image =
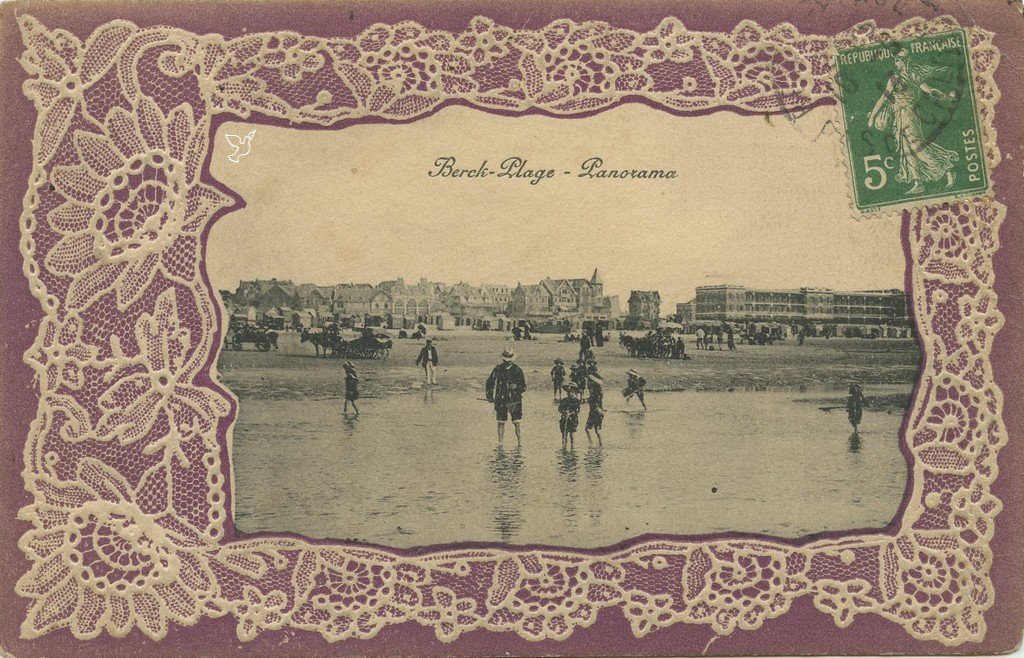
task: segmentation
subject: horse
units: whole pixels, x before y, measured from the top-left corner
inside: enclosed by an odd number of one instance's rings
[[[337,350],[337,344],[336,337],[323,329],[314,329],[304,328],[300,338],[300,343],[311,342],[316,350],[316,357],[320,357],[322,348],[324,358],[328,356],[328,349],[333,353]]]

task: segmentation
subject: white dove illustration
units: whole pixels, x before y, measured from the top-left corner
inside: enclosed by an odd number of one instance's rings
[[[256,130],[254,129],[243,137],[235,134],[225,134],[225,137],[230,146],[234,147],[235,151],[227,156],[231,162],[238,163],[240,158],[246,156],[251,152],[252,144],[252,140]]]

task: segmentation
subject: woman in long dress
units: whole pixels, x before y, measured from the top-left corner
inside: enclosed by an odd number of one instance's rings
[[[907,192],[914,193],[923,192],[922,184],[937,181],[945,177],[947,188],[953,184],[953,166],[960,159],[957,153],[933,142],[924,134],[919,108],[923,94],[936,99],[955,98],[956,92],[946,93],[927,84],[925,78],[941,70],[932,66],[913,64],[907,60],[907,51],[901,50],[895,58],[896,72],[889,78],[886,89],[876,103],[868,118],[868,125],[883,132],[890,132],[894,135],[899,166],[896,181],[912,184]]]

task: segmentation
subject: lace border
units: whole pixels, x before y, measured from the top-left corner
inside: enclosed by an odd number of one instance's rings
[[[570,116],[640,99],[681,114],[725,108],[778,113],[830,100],[834,48],[855,43],[958,29],[952,18],[910,20],[889,31],[865,22],[835,36],[802,35],[788,23],[767,29],[745,20],[728,34],[691,31],[671,17],[644,34],[596,22],[557,21],[539,30],[514,30],[477,17],[458,35],[409,23],[373,26],[354,38],[316,38],[283,31],[232,38],[115,21],[99,26],[86,40],[23,16],[25,92],[38,109],[31,173],[20,227],[25,274],[43,312],[39,334],[24,360],[37,374],[40,402],[25,448],[25,486],[35,499],[18,517],[34,524],[18,544],[33,563],[16,587],[29,604],[21,632],[26,639],[67,628],[78,639],[126,635],[134,628],[159,641],[173,624],[192,625],[205,616],[233,615],[241,641],[283,627],[319,632],[327,641],[373,637],[386,625],[416,621],[447,642],[470,630],[512,631],[529,640],[563,639],[594,622],[599,608],[619,607],[637,637],[676,623],[708,624],[719,635],[758,628],[804,595],[843,628],[858,614],[880,614],[916,637],[954,645],[983,639],[992,595],[990,542],[1000,503],[990,490],[1006,435],[988,354],[1003,317],[996,309],[992,261],[1005,208],[990,196],[952,203],[925,204],[905,213],[912,257],[914,314],[924,350],[924,369],[903,439],[914,487],[895,534],[870,533],[794,546],[762,539],[649,541],[599,555],[566,550],[453,549],[408,556],[399,551],[271,537],[226,541],[228,438],[238,402],[209,376],[219,342],[218,307],[199,263],[204,230],[233,204],[204,170],[213,115],[264,116],[326,128],[357,117],[409,120],[453,101],[511,113],[537,109]],[[1000,160],[991,123],[998,94],[992,76],[999,57],[987,31],[968,28],[990,172]]]

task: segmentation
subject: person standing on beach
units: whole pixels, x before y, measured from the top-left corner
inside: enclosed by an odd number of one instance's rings
[[[359,397],[358,385],[359,381],[353,362],[349,361],[344,364],[345,376],[345,381],[344,406],[343,413],[347,414],[350,403],[355,412],[355,415],[359,415],[359,411],[356,405],[356,401]]]
[[[560,415],[559,425],[562,437],[563,449],[567,442],[571,449],[574,441],[574,435],[578,428],[579,418],[579,414],[582,402],[579,396],[580,394],[579,387],[574,383],[571,382],[565,386],[566,393],[566,397],[560,400],[558,407]]]
[[[525,376],[523,370],[517,365],[513,363],[515,356],[511,350],[507,349],[501,354],[502,362],[493,369],[485,384],[486,399],[494,405],[497,422],[497,433],[499,441],[503,440],[506,422],[510,415],[514,426],[517,442],[521,441],[522,396],[526,388]]]
[[[700,350],[704,349],[704,343],[705,333],[703,327],[698,327],[696,331],[696,349]]]
[[[569,378],[571,382],[575,383],[581,393],[585,391],[586,377],[586,367],[582,362],[578,362],[571,365],[570,368]]]
[[[562,398],[563,385],[565,380],[565,370],[563,360],[559,358],[554,360],[554,366],[552,369],[550,374],[553,387],[553,397],[557,400]]]
[[[437,385],[435,369],[439,362],[436,348],[433,345],[431,339],[427,339],[423,348],[422,348],[416,361],[416,365],[424,367],[424,383],[431,385]]]
[[[589,442],[591,439],[591,430],[593,429],[597,437],[598,444],[602,446],[602,440],[600,432],[603,422],[603,418],[605,414],[603,407],[603,386],[604,382],[602,378],[595,374],[588,376],[589,383],[588,384],[589,392],[588,403],[589,411],[585,429]]]
[[[846,406],[849,420],[854,429],[855,435],[863,414],[863,408],[867,403],[865,396],[859,383],[855,382],[851,382],[849,386]]]
[[[581,331],[580,345],[579,358],[584,361],[587,358],[591,351],[592,341],[585,328]]]
[[[727,325],[727,346],[730,351],[736,350],[736,345],[734,335],[734,330],[732,325]]]

